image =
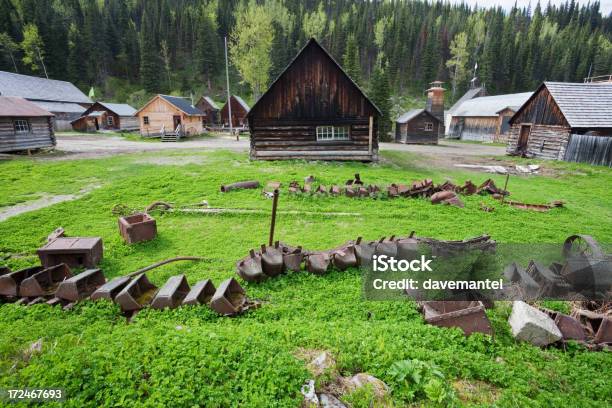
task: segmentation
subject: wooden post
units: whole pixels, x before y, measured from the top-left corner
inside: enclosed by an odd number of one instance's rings
[[[373,124],[374,120],[373,116],[370,116],[369,119],[369,133],[368,148],[368,152],[371,156],[372,155],[373,149]]]
[[[274,241],[274,234],[276,219],[277,208],[279,193],[279,189],[274,189],[273,201],[272,214],[270,230],[269,239],[269,246],[272,246]]]
[[[504,192],[503,190],[502,195],[501,204],[505,203],[504,202],[504,200],[506,195],[508,182],[509,180],[510,173],[507,173],[504,188]]]

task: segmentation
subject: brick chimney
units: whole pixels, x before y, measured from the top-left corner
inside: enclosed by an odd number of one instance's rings
[[[434,116],[440,120],[440,125],[439,129],[444,129],[444,92],[445,90],[442,86],[443,82],[439,81],[435,81],[430,83],[430,87],[427,91],[427,102],[426,109]]]

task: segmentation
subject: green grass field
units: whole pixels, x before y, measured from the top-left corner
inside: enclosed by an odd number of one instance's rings
[[[27,308],[8,304],[0,306],[0,388],[26,387],[61,387],[66,390],[68,407],[128,406],[295,407],[301,403],[300,387],[310,376],[303,362],[294,356],[300,348],[328,350],[337,358],[339,371],[346,376],[365,371],[385,381],[393,389],[387,406],[607,407],[612,403],[611,356],[610,352],[588,352],[576,345],[566,350],[539,348],[514,341],[506,323],[511,307],[501,303],[489,313],[496,335],[492,338],[476,334],[466,339],[458,329],[442,329],[425,325],[412,302],[375,302],[362,299],[360,271],[353,270],[318,276],[295,272],[260,284],[244,284],[249,297],[265,301],[261,308],[235,318],[219,317],[205,307],[160,311],[144,310],[129,325],[113,304],[85,302],[68,312],[42,305]],[[63,226],[68,236],[102,236],[105,250],[101,267],[108,278],[128,273],[157,261],[180,255],[203,256],[205,261],[197,263],[176,263],[149,272],[150,279],[160,286],[170,276],[185,272],[190,283],[209,277],[217,284],[234,275],[234,263],[268,238],[269,214],[156,214],[159,235],[156,240],[127,247],[118,235],[116,217],[111,210],[118,203],[138,210],[159,199],[182,206],[206,200],[214,207],[270,209],[271,203],[257,189],[220,193],[220,184],[250,179],[283,181],[284,185],[312,174],[323,184],[343,183],[358,172],[367,183],[407,182],[428,177],[438,184],[447,179],[460,184],[468,178],[478,184],[490,176],[486,174],[429,167],[421,156],[386,151],[380,164],[281,162],[249,162],[247,155],[218,151],[123,155],[110,158],[67,161],[35,161],[25,158],[0,162],[0,208],[54,194],[75,193],[86,186],[100,186],[82,198],[17,216],[0,223],[0,261],[15,269],[38,263],[35,251],[55,227]],[[560,243],[572,233],[588,233],[603,243],[612,243],[612,171],[606,168],[546,162],[554,176],[511,177],[508,188],[515,200],[538,203],[564,199],[566,206],[543,214],[501,206],[490,197],[463,197],[466,207],[433,206],[425,199],[360,199],[280,195],[277,239],[310,249],[327,249],[360,235],[371,239],[392,235],[405,235],[414,229],[418,235],[446,239],[460,239],[488,232],[497,242]],[[391,368],[394,363],[409,359],[423,361],[425,381],[401,381]],[[296,215],[282,214],[284,210],[360,213],[356,216]],[[345,397],[355,407],[370,406],[369,394]],[[42,352],[29,356],[26,350],[36,340],[43,339]],[[480,201],[496,208],[491,214],[479,210]],[[504,176],[494,176],[497,185],[503,186]]]

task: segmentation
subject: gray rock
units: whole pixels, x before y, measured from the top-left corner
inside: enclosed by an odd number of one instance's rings
[[[346,408],[346,405],[342,403],[342,402],[332,395],[330,394],[319,394],[319,401],[320,405],[318,405],[322,408]]]
[[[562,335],[560,331],[552,319],[545,313],[521,301],[516,301],[513,305],[513,309],[510,317],[508,321],[511,327],[512,333],[516,339],[528,342],[538,346],[545,346],[561,339]]]

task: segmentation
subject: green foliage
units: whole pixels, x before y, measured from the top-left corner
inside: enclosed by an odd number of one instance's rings
[[[359,84],[361,80],[361,75],[360,54],[356,39],[354,35],[349,35],[343,57],[343,67],[345,71],[349,76],[352,80]]]
[[[383,115],[379,118],[378,129],[378,133],[380,141],[388,141],[391,139],[388,134],[391,128],[391,103],[391,90],[387,73],[387,70],[377,65],[370,80],[370,89],[369,96],[371,99],[381,111]]]
[[[24,27],[23,36],[23,40],[21,43],[21,48],[23,49],[24,55],[22,59],[23,63],[34,71],[42,70],[46,73],[44,62],[44,54],[45,56],[44,44],[39,34],[38,27],[33,24],[29,24]]]
[[[392,380],[394,389],[394,395],[406,401],[411,401],[425,399],[436,406],[447,407],[453,405],[455,398],[454,391],[447,383],[443,373],[436,365],[415,359],[408,359],[395,362],[389,369],[388,373]]]

